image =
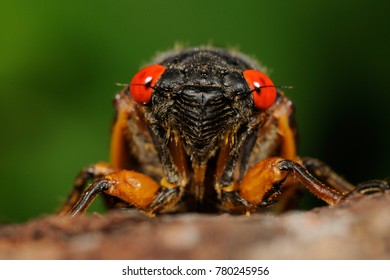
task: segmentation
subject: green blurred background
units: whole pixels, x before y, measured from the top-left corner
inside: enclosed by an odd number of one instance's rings
[[[1,135],[0,140],[1,162],[0,222],[19,222],[53,212],[70,190],[74,177],[83,166],[98,161],[108,159],[109,134],[113,111],[112,98],[119,89],[114,83],[126,83],[143,63],[147,62],[158,51],[167,50],[177,42],[193,45],[209,43],[222,47],[238,47],[244,52],[257,58],[272,71],[271,77],[277,85],[291,85],[295,88],[286,92],[296,104],[300,136],[300,155],[317,157],[327,162],[353,182],[390,176],[389,164],[390,152],[389,113],[390,91],[389,66],[390,34],[389,5],[384,1],[206,1],[202,0],[192,1],[13,1],[3,0],[0,5],[0,110]]]

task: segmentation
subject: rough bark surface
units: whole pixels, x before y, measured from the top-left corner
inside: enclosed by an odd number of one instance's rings
[[[72,218],[68,217],[48,216],[36,219],[24,224],[0,225],[0,259],[390,259],[390,192],[383,194],[375,194],[368,196],[356,195],[334,207],[323,207],[304,212],[293,211],[277,216],[269,214],[255,214],[247,216],[193,214],[165,215],[150,219],[134,211],[113,211],[104,216],[97,214]]]

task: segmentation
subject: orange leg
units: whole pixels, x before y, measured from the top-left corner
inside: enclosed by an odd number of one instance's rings
[[[246,205],[246,211],[252,211],[258,206],[267,206],[275,202],[275,198],[280,192],[280,187],[289,175],[291,180],[298,180],[312,193],[319,198],[331,205],[335,205],[343,198],[343,194],[332,188],[322,183],[312,176],[303,166],[296,162],[281,158],[276,157],[264,159],[250,168],[238,186],[237,196],[246,201],[246,203],[250,205],[250,208]],[[235,210],[231,203],[227,204],[230,210]],[[236,202],[235,205],[239,205],[241,203]]]
[[[157,212],[175,205],[180,197],[180,193],[179,188],[160,187],[158,183],[149,177],[137,172],[125,170],[121,170],[106,175],[96,181],[82,193],[79,199],[72,209],[67,213],[73,216],[79,214],[84,213],[87,208],[98,194],[103,193],[109,196],[117,198],[131,206],[133,206],[145,212],[147,215],[152,216]]]
[[[265,159],[256,164],[248,170],[238,187],[238,191],[232,196],[233,192],[228,196],[225,194],[221,197],[230,197],[230,201],[226,200],[224,206],[233,211],[239,210],[254,211],[257,206],[267,206],[273,204],[277,195],[281,194],[280,188],[288,177],[290,181],[298,181],[313,194],[330,205],[335,205],[346,198],[353,193],[358,192],[363,194],[377,192],[384,192],[390,189],[389,182],[381,180],[370,181],[360,184],[356,187],[349,189],[351,185],[342,179],[335,173],[327,169],[325,164],[320,165],[325,170],[330,172],[326,173],[330,176],[329,180],[334,179],[342,185],[333,186],[329,186],[316,179],[304,166],[291,160],[287,160],[282,158],[275,157]]]

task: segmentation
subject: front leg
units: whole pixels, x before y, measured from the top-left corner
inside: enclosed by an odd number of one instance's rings
[[[106,175],[92,184],[84,191],[77,202],[67,214],[74,216],[78,214],[84,213],[97,195],[103,193],[111,197],[117,198],[131,206],[133,206],[144,212],[149,216],[152,216],[156,213],[170,208],[175,206],[179,200],[181,195],[180,188],[172,186],[161,186],[151,178],[147,176],[137,172],[126,170],[121,170]]]
[[[113,170],[109,164],[104,162],[101,162],[88,166],[80,171],[78,175],[75,180],[73,188],[66,200],[57,212],[57,214],[62,215],[66,215],[73,207],[77,201],[78,201],[85,190],[88,182],[94,181],[109,173],[113,171]]]
[[[224,207],[234,211],[243,207],[247,211],[253,211],[258,206],[267,206],[274,203],[276,195],[280,194],[280,188],[286,179],[294,181],[299,181],[313,194],[330,205],[334,205],[343,199],[343,194],[336,190],[322,183],[313,176],[299,163],[281,158],[276,157],[274,158],[268,158],[261,161],[250,168],[238,185],[237,190],[228,194],[228,188],[222,195],[222,203]]]
[[[316,175],[320,177],[330,184],[330,187],[317,179],[302,165],[294,161],[276,157],[264,159],[250,168],[237,187],[233,188],[230,185],[222,190],[222,206],[230,211],[253,212],[259,206],[267,206],[276,202],[275,197],[281,193],[280,189],[287,178],[290,182],[299,181],[303,185],[313,194],[330,205],[335,205],[349,196],[357,192],[362,194],[376,192],[383,192],[390,190],[390,186],[388,182],[383,180],[375,180],[362,183],[355,187],[343,179],[323,163],[317,160],[304,160],[302,163],[315,171]],[[314,170],[313,165],[313,161],[318,168]]]
[[[328,185],[342,193],[347,193],[353,191],[355,188],[355,186],[346,180],[334,171],[326,164],[318,159],[305,157],[306,158],[302,158],[302,165],[312,174],[317,178]]]

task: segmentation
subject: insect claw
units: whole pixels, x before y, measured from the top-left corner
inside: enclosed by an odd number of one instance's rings
[[[271,200],[261,202],[258,206],[263,207],[267,207],[272,205],[278,202],[279,201],[275,199],[271,199]]]
[[[281,180],[280,181],[275,183],[272,188],[274,192],[274,195],[280,195],[281,193],[281,187],[287,178],[289,174],[288,172],[285,177]]]
[[[146,211],[149,215],[153,215],[157,212],[163,208],[168,204],[176,202],[176,198],[180,198],[179,192],[179,188],[160,188],[157,195],[151,204],[147,207]]]

